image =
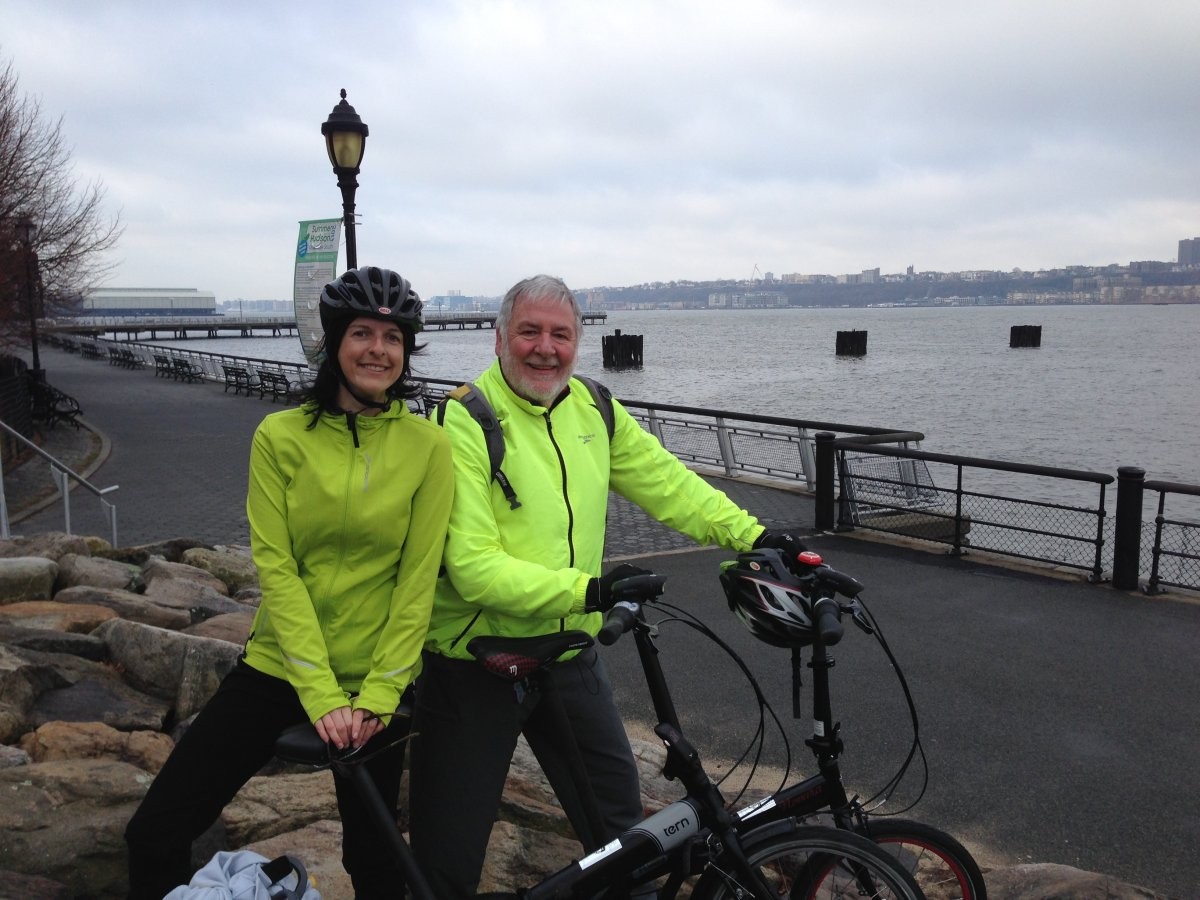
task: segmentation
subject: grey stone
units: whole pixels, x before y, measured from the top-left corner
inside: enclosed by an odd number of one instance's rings
[[[53,599],[60,603],[78,603],[103,606],[113,610],[120,618],[162,628],[177,630],[185,628],[192,623],[191,614],[185,610],[170,608],[140,594],[118,589],[80,585],[57,591]]]
[[[0,605],[37,600],[49,600],[53,597],[54,584],[59,572],[59,565],[52,560],[37,556],[19,556],[15,557],[0,558]]]
[[[152,556],[141,568],[148,592],[165,582],[181,581],[205,586],[225,596],[231,592],[223,580],[202,568],[177,562],[172,562]]]
[[[102,674],[87,675],[66,686],[45,691],[38,696],[28,714],[28,723],[35,728],[51,722],[88,722],[97,721],[120,730],[162,730],[171,707],[169,703],[136,690],[106,671]]]
[[[0,771],[0,794],[5,798],[0,807],[0,857],[9,870],[62,882],[78,897],[121,897],[127,887],[126,860],[123,829],[149,785],[152,776],[133,765],[109,760],[69,760],[35,764]]]
[[[239,645],[245,645],[254,617],[254,610],[221,614],[182,629],[184,633],[220,640]]]
[[[122,562],[97,557],[75,554],[66,554],[59,560],[59,571],[55,586],[58,591],[79,585],[85,585],[98,588],[114,588],[140,593],[144,590],[141,567]]]
[[[209,585],[182,579],[160,579],[147,586],[146,597],[159,606],[188,613],[192,623],[199,622],[217,615],[242,611],[245,607]]]
[[[29,764],[31,759],[27,752],[17,746],[13,746],[5,744],[0,744],[0,769],[12,768]]]
[[[87,555],[91,552],[87,538],[76,535],[69,535],[62,532],[46,532],[25,537],[16,537],[10,540],[0,540],[0,558],[25,557],[43,557],[57,562],[61,557],[69,553]]]
[[[187,718],[200,708],[234,664],[240,654],[240,647],[223,641],[189,635],[115,618],[101,626],[94,634],[106,642],[111,659],[120,667],[131,685],[152,695],[173,702],[179,719]]]
[[[186,550],[182,555],[181,562],[208,572],[223,582],[232,596],[245,587],[258,587],[258,572],[248,548],[229,547],[223,546],[215,548],[198,547]]]
[[[104,642],[91,634],[81,634],[26,627],[10,623],[0,624],[0,644],[45,652],[68,654],[99,662],[107,657],[107,648]]]

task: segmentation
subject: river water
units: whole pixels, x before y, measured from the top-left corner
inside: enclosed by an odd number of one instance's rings
[[[585,326],[578,369],[607,383],[618,398],[924,432],[924,450],[1116,474],[1119,465],[1140,466],[1153,479],[1200,484],[1200,351],[1200,305],[1142,306],[1087,306],[671,311],[612,311],[605,325]],[[426,351],[413,362],[418,375],[458,380],[474,377],[494,359],[494,331],[469,329],[425,332]],[[294,337],[191,339],[187,348],[247,357],[303,362],[299,339]],[[601,336],[617,331],[644,336],[644,366],[639,370],[607,371],[602,368]],[[856,358],[835,356],[837,331],[867,330],[867,355]],[[1040,348],[1009,348],[1009,332],[1012,325],[1041,325]]]

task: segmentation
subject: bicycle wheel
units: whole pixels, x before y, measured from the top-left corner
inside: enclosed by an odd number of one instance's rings
[[[954,837],[936,828],[923,823],[904,819],[880,818],[868,820],[859,831],[894,856],[913,877],[929,900],[986,900],[987,894],[983,876],[974,858]]]
[[[913,879],[893,857],[871,841],[851,832],[823,826],[778,823],[754,831],[744,837],[743,846],[747,859],[754,865],[773,896],[802,900],[835,900],[839,898],[874,898],[878,900],[922,900],[923,896]],[[730,900],[736,896],[754,896],[748,893],[738,895],[736,891],[749,889],[741,884],[724,856],[704,870],[693,891],[692,900]]]

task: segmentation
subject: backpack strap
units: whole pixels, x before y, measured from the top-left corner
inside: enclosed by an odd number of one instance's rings
[[[511,509],[518,509],[521,505],[511,484],[501,469],[505,451],[504,441],[501,428],[490,403],[472,382],[466,382],[448,393],[438,404],[436,416],[439,426],[444,420],[446,403],[452,399],[462,403],[472,417],[482,429],[488,454],[492,477],[500,486]]]
[[[436,407],[436,421],[441,426],[444,422],[446,405],[451,399],[460,402],[482,429],[488,454],[492,480],[496,480],[512,510],[520,508],[521,504],[512,485],[502,470],[505,448],[502,430],[490,403],[472,382],[466,382],[446,394]],[[575,377],[587,387],[595,405],[605,424],[610,443],[615,433],[615,417],[612,392],[606,386],[587,376],[576,375]]]
[[[608,387],[587,376],[575,375],[574,377],[583,383],[588,389],[591,394],[596,407],[603,419],[610,442],[615,434],[615,418],[612,393]]]

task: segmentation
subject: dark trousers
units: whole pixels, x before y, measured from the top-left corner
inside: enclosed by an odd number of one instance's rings
[[[212,824],[244,784],[272,758],[275,741],[286,728],[309,720],[289,682],[259,672],[240,660],[176,746],[126,828],[131,900],[159,900],[174,887],[188,882],[193,871],[192,842]],[[403,881],[371,819],[348,781],[334,776],[337,801],[343,825],[343,864],[351,878],[358,899],[402,897]],[[397,807],[403,755],[398,751],[386,753],[366,764],[389,809]],[[397,716],[391,729],[407,729],[406,721]]]
[[[532,692],[519,699],[512,684],[483,670],[478,664],[427,653],[418,683],[410,761],[411,836],[414,853],[438,900],[475,897],[491,829],[496,818],[511,758],[519,735],[523,732],[585,849],[596,849],[643,817],[636,763],[614,702],[608,675],[594,649],[587,649],[570,661],[553,665],[549,672],[566,713],[603,821],[595,835],[569,773],[572,748],[565,743],[555,715],[542,694]]]

